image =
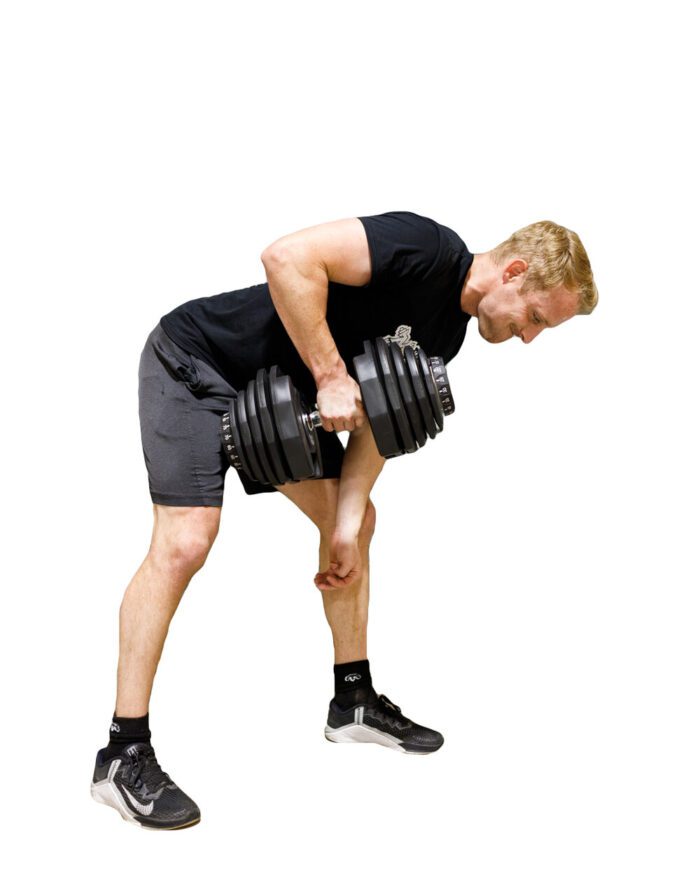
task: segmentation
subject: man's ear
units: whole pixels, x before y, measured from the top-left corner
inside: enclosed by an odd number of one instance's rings
[[[529,266],[525,260],[517,258],[508,262],[504,267],[502,273],[502,281],[505,283],[509,282],[526,273]]]

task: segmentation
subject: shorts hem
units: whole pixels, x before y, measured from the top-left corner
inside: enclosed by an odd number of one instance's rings
[[[223,496],[204,496],[200,495],[184,496],[176,496],[151,492],[151,497],[153,504],[178,507],[222,507],[223,503]]]

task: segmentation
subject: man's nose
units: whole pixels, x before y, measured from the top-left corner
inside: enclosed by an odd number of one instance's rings
[[[521,338],[524,343],[529,343],[533,340],[538,336],[545,326],[544,325],[534,326],[529,325],[524,328],[521,333]]]

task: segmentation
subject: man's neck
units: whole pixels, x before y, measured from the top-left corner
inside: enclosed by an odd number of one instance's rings
[[[475,254],[472,264],[466,276],[461,295],[460,302],[461,309],[472,316],[476,316],[479,304],[481,300],[487,292],[493,280],[494,265],[489,252]]]

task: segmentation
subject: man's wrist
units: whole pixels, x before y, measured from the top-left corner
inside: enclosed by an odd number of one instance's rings
[[[336,360],[330,363],[313,367],[311,368],[314,379],[319,390],[330,383],[348,376],[347,368],[344,361],[338,356]]]
[[[361,528],[362,519],[356,518],[349,518],[344,520],[337,520],[334,529],[334,536],[344,542],[355,540],[359,537],[359,533]]]

